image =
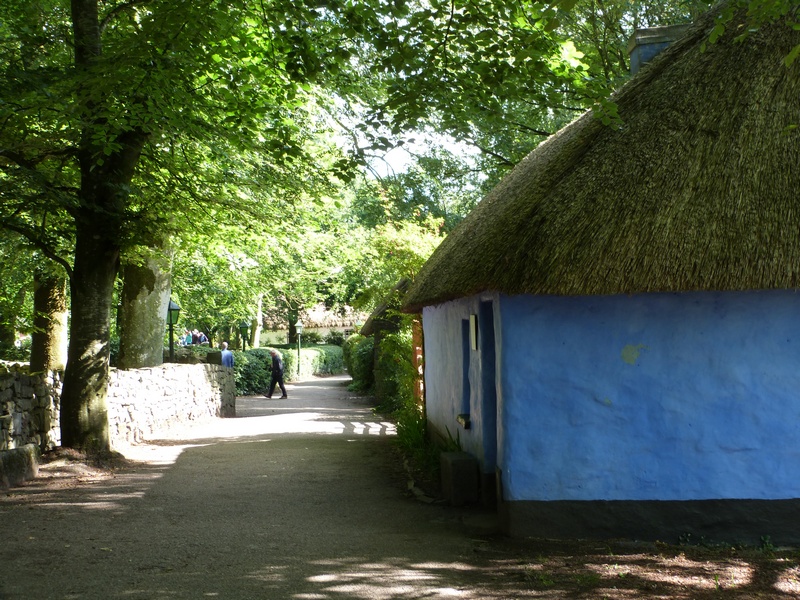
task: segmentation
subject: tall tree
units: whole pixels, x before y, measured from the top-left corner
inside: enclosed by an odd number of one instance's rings
[[[108,373],[109,323],[112,292],[122,252],[133,244],[146,242],[152,229],[175,230],[172,212],[216,213],[217,220],[227,218],[235,208],[256,215],[265,212],[252,198],[228,197],[222,211],[210,204],[226,182],[197,176],[210,156],[221,173],[223,165],[232,165],[227,177],[236,176],[239,159],[226,151],[259,148],[266,157],[260,164],[280,173],[282,165],[304,154],[294,139],[293,113],[302,103],[301,76],[293,79],[291,58],[296,52],[279,34],[286,21],[279,19],[272,30],[260,27],[258,15],[245,2],[131,1],[109,6],[96,0],[73,0],[68,4],[45,0],[34,5],[17,0],[4,4],[3,48],[9,51],[2,88],[15,94],[0,107],[3,124],[0,157],[3,225],[24,233],[64,267],[69,275],[72,304],[69,354],[62,397],[62,443],[67,446],[106,449],[108,445],[105,399]],[[148,190],[180,179],[182,193],[169,197]],[[182,163],[194,167],[179,174],[176,167]],[[47,229],[36,227],[46,217]],[[68,242],[60,249],[54,239]]]

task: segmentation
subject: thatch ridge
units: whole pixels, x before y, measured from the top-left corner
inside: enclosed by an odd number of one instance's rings
[[[722,6],[708,13],[680,39],[631,80],[614,97],[625,125],[618,129],[603,126],[592,114],[585,114],[540,145],[509,174],[444,241],[422,269],[406,299],[406,311],[486,291],[519,294],[588,295],[701,290],[737,290],[799,287],[800,275],[800,132],[792,127],[800,123],[800,63],[786,69],[781,61],[800,40],[800,34],[781,23],[764,27],[741,42],[735,42],[736,26],[703,52],[702,48]]]

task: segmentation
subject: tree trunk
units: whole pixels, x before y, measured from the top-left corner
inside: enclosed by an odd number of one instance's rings
[[[39,372],[64,369],[67,361],[67,348],[68,340],[67,331],[68,317],[66,287],[66,277],[40,271],[34,274],[34,312],[30,364],[31,372]]]
[[[72,311],[67,368],[65,372],[61,401],[61,424],[62,446],[92,451],[104,451],[110,448],[106,400],[109,368],[110,317],[113,288],[118,268],[119,246],[108,240],[94,236],[94,228],[84,227],[77,230],[75,260],[71,283],[71,301]]]
[[[250,348],[260,348],[260,337],[263,325],[263,294],[259,294],[257,302],[256,315],[251,321],[250,334]]]
[[[108,118],[108,110],[121,110],[104,104],[108,98],[98,97],[89,90],[78,90],[76,109],[83,115],[78,156],[80,167],[80,205],[72,212],[75,219],[75,258],[70,282],[72,315],[70,326],[70,341],[61,399],[61,421],[62,445],[89,451],[106,451],[110,449],[106,401],[109,369],[110,318],[113,289],[119,266],[119,258],[131,182],[147,136],[145,132],[136,128],[115,130]],[[98,0],[71,0],[72,27],[74,36],[75,65],[78,72],[89,72],[102,51],[98,13]]]
[[[142,265],[128,264],[123,268],[123,289],[119,319],[120,333],[120,348],[117,364],[120,369],[143,368],[163,364],[164,335],[171,288],[171,253],[154,250]]]

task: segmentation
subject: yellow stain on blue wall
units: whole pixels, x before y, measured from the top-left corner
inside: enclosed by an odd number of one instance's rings
[[[624,346],[621,352],[621,357],[623,361],[631,365],[635,365],[642,351],[646,349],[645,345],[641,344],[635,345],[629,344]]]

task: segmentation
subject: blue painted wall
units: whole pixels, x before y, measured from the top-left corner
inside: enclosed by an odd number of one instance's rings
[[[786,290],[743,293],[698,293],[600,297],[499,297],[494,299],[497,375],[497,463],[501,469],[504,500],[667,500],[800,498],[800,295]],[[462,361],[461,322],[479,311],[479,298],[471,298],[424,310],[428,418],[437,430],[447,425],[451,431],[461,402]],[[482,361],[480,352],[473,352],[469,364],[473,429],[459,432],[464,449],[486,460],[480,422]]]

